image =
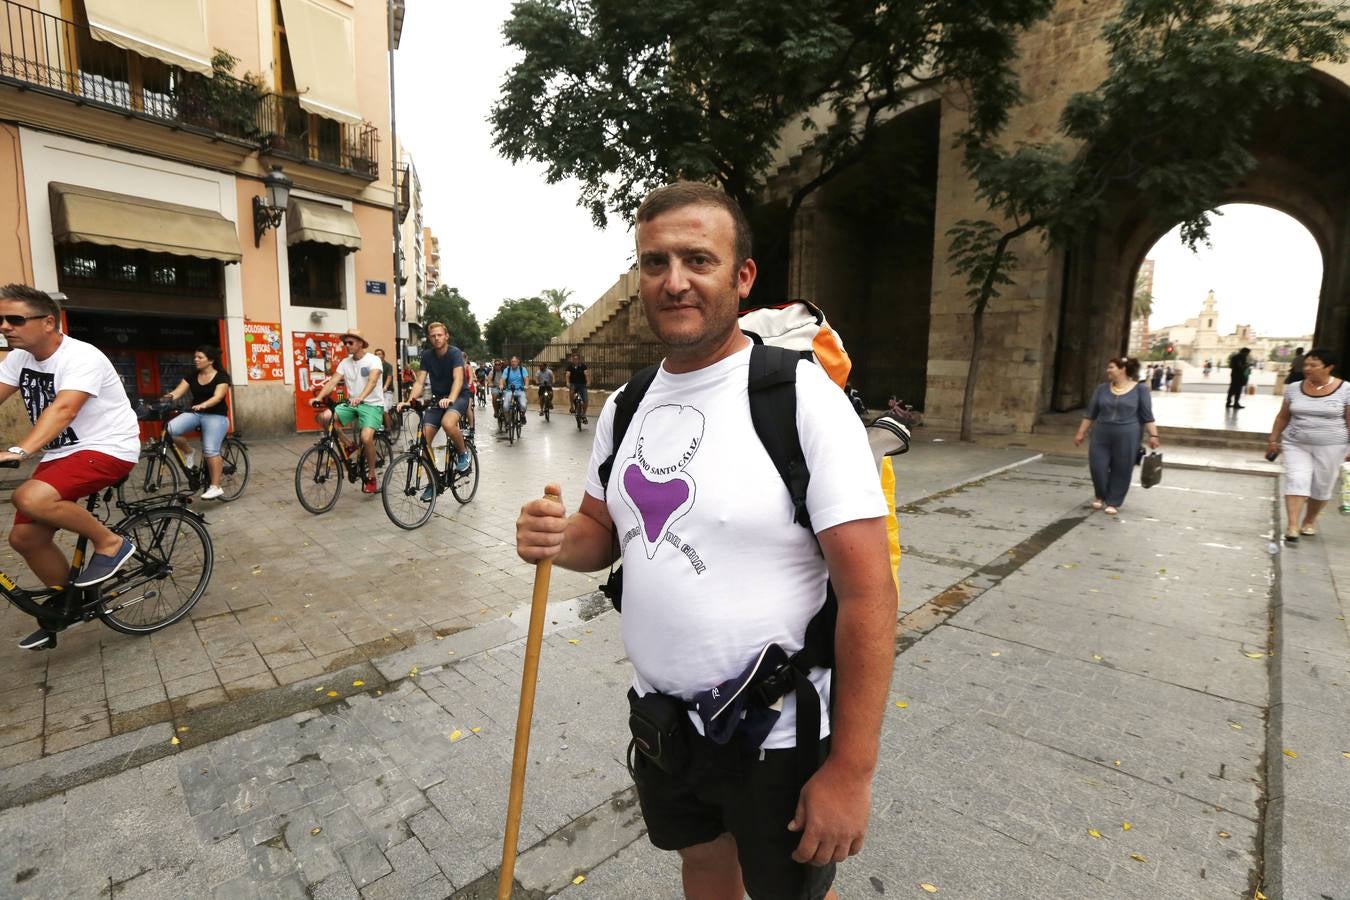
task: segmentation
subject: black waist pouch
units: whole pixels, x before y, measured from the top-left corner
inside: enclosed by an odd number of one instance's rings
[[[690,724],[687,705],[680,699],[655,692],[640,697],[631,688],[628,694],[630,705],[629,723],[635,749],[654,765],[671,775],[681,775],[688,765],[690,754]]]

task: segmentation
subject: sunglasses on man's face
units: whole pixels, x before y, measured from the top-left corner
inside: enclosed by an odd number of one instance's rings
[[[341,342],[347,346],[353,346],[356,342],[352,340],[345,340]]]
[[[29,321],[46,318],[48,314],[26,316],[18,314],[9,314],[5,315],[0,315],[0,321],[13,327],[21,327]]]

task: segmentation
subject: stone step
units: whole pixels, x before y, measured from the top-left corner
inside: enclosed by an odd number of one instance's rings
[[[1267,432],[1254,430],[1246,431],[1193,428],[1159,425],[1159,434],[1163,443],[1177,446],[1250,450],[1265,450]],[[1075,432],[1082,417],[1075,414],[1049,414],[1041,417],[1032,433],[1047,435],[1070,435]]]

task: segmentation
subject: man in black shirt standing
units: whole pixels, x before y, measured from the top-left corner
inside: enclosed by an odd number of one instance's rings
[[[565,370],[567,386],[570,392],[581,398],[582,424],[588,423],[587,413],[588,409],[587,384],[587,367],[581,360],[579,353],[575,351],[570,354],[568,363]]]

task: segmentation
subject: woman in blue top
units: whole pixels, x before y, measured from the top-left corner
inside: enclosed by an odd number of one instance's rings
[[[1089,463],[1094,489],[1093,509],[1105,508],[1106,515],[1116,515],[1128,491],[1141,437],[1141,428],[1147,432],[1149,448],[1156,450],[1159,446],[1157,427],[1154,418],[1149,390],[1138,379],[1141,363],[1136,359],[1122,356],[1108,360],[1106,367],[1107,382],[1098,386],[1091,399],[1074,439],[1075,446],[1080,445],[1090,432]]]

